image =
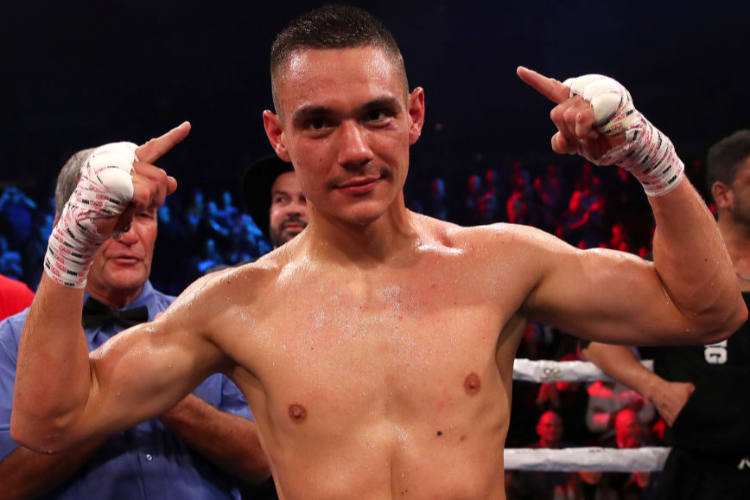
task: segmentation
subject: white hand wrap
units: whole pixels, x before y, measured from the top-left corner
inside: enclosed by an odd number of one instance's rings
[[[570,98],[577,94],[591,103],[595,116],[595,126],[598,131],[606,135],[625,134],[625,142],[619,146],[614,148],[595,162],[599,165],[609,165],[616,164],[631,173],[640,181],[648,195],[653,197],[665,195],[679,184],[684,175],[684,165],[677,155],[671,141],[635,109],[630,93],[617,81],[601,75],[586,75],[580,77],[566,80],[563,84],[570,88]]]
[[[58,283],[68,287],[79,288],[85,287],[87,275],[97,249],[110,237],[99,234],[94,223],[96,219],[120,215],[132,199],[134,191],[131,174],[133,163],[138,160],[135,154],[136,144],[122,142],[110,144],[97,148],[81,166],[80,179],[48,241],[48,247],[44,264],[47,275]]]

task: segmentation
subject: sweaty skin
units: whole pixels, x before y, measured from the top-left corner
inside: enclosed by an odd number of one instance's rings
[[[304,233],[261,261],[214,278],[188,302],[201,310],[208,296],[225,305],[218,336],[211,336],[236,363],[230,374],[248,397],[273,467],[273,473],[286,499],[376,499],[401,497],[428,499],[504,498],[502,451],[509,424],[513,359],[526,323],[516,314],[538,277],[529,268],[529,248],[509,246],[498,266],[495,250],[519,236],[510,226],[469,230],[410,214],[414,231],[410,248],[398,257],[399,266],[342,266],[311,258],[315,253]],[[245,285],[267,291],[257,295],[249,306]]]
[[[292,161],[310,212],[309,226],[299,236],[257,262],[206,277],[189,288],[158,321],[121,333],[89,358],[79,323],[82,294],[43,278],[26,325],[20,351],[11,433],[23,445],[49,452],[129,426],[170,408],[210,373],[223,372],[235,382],[249,400],[283,500],[504,499],[503,450],[509,423],[513,360],[527,321],[544,322],[589,339],[615,343],[712,343],[725,339],[747,317],[732,268],[710,212],[686,180],[664,197],[650,199],[657,225],[654,241],[654,263],[613,251],[580,251],[534,228],[510,225],[464,228],[412,213],[405,208],[403,188],[409,166],[409,146],[418,140],[424,120],[424,92],[419,88],[405,96],[403,78],[380,48],[352,48],[295,52],[277,89],[283,113],[264,113],[266,132],[280,159]],[[558,83],[526,70],[519,75],[559,105],[552,114],[559,131],[552,143],[558,153],[575,151],[579,128],[585,138],[594,119],[590,107]],[[583,147],[607,150],[607,139],[588,139]]]

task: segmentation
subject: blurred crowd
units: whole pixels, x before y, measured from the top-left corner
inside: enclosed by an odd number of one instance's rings
[[[640,184],[619,168],[599,168],[583,162],[565,166],[553,163],[530,165],[515,162],[480,172],[471,172],[452,179],[428,178],[406,186],[406,202],[411,210],[462,225],[476,225],[503,222],[531,225],[553,234],[579,248],[611,248],[649,258],[653,233],[652,216]],[[650,401],[615,382],[574,383],[564,382],[537,384],[515,381],[508,447],[561,448],[576,446],[598,446],[630,448],[663,444],[664,423]],[[231,265],[252,260],[270,251],[272,246],[232,190],[207,191],[214,186],[180,188],[158,211],[159,234],[151,280],[155,288],[175,295],[215,265]],[[16,186],[7,186],[0,196],[0,273],[35,289],[41,277],[43,259],[54,216],[53,196],[30,196]],[[621,499],[652,498],[654,480],[649,473],[616,474],[610,473],[539,473],[508,471],[506,477],[508,500],[539,499]],[[546,324],[529,324],[516,357],[532,359],[581,360],[577,339]],[[703,185],[700,161],[687,166],[687,172],[697,186]]]

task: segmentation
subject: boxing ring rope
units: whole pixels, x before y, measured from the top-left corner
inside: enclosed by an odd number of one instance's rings
[[[563,449],[549,449],[505,448],[505,470],[531,470],[551,472],[601,471],[606,472],[660,471],[671,448],[660,447],[646,447],[638,449],[622,449],[591,447],[578,447]],[[580,361],[534,361],[526,359],[514,360],[513,375],[514,380],[541,383],[563,381],[574,381],[589,382],[612,379],[591,363]],[[647,360],[641,362],[648,370],[653,370],[653,361]]]
[[[513,370],[513,380],[541,383],[563,381],[570,381],[591,382],[599,380],[613,380],[592,363],[581,361],[552,361],[546,360],[534,361],[526,359],[515,359]],[[653,372],[653,360],[645,360],[640,363],[649,370]]]

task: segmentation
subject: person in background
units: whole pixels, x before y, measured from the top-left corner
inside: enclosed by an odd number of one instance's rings
[[[9,278],[0,274],[0,321],[26,309],[32,302],[34,297],[34,293],[26,284]]]
[[[97,437],[69,450],[51,455],[34,452],[17,444],[9,434],[16,370],[16,358],[21,331],[29,309],[0,322],[0,486],[0,497],[19,499],[37,498],[62,500],[93,499],[127,500],[172,498],[203,500],[240,498],[239,488],[243,483],[266,480],[270,473],[267,459],[261,448],[256,427],[246,401],[232,381],[219,374],[211,376],[190,394],[160,416],[113,435]],[[152,208],[134,217],[131,226],[116,239],[110,239],[96,252],[86,283],[85,304],[81,320],[89,350],[94,350],[129,326],[152,320],[169,306],[174,299],[155,290],[148,281],[157,233],[156,211]],[[66,202],[76,186],[82,164],[93,150],[84,150],[73,155],[60,172],[56,189],[56,220],[60,219]]]
[[[609,375],[653,401],[666,423],[665,439],[672,448],[659,480],[658,493],[660,499],[678,500],[744,500],[750,497],[750,395],[746,388],[750,386],[750,325],[746,322],[729,339],[703,346],[678,346],[641,349],[641,356],[654,360],[654,372],[650,372],[641,365],[630,347],[593,342],[583,348],[584,355]],[[729,253],[745,304],[750,303],[750,130],[741,130],[723,139],[711,147],[708,153],[706,180],[717,210],[718,226]],[[716,299],[706,290],[705,299],[709,304]]]

